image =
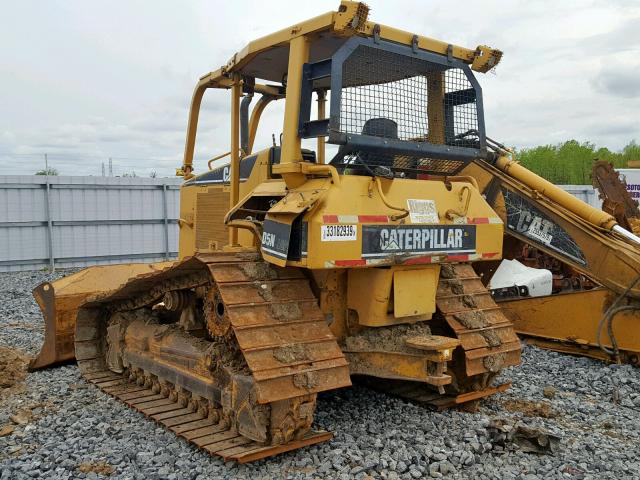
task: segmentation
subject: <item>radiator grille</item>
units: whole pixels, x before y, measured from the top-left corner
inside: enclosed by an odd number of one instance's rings
[[[222,190],[222,188],[209,188],[208,191],[197,194],[196,205],[195,227],[196,231],[196,250],[203,251],[211,250],[210,246],[211,242],[217,242],[219,249],[228,242],[228,231],[224,223],[224,218],[229,208],[229,193]]]

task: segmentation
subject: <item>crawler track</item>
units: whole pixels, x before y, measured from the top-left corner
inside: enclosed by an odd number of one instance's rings
[[[177,435],[209,453],[222,457],[225,461],[229,460],[246,463],[329,440],[332,436],[331,432],[312,430],[308,431],[302,438],[282,445],[265,445],[251,440],[241,435],[222,421],[217,422],[194,409],[185,406],[179,401],[173,401],[167,396],[157,393],[153,390],[132,382],[108,370],[84,373],[85,378],[106,393],[114,397],[162,425]]]
[[[436,301],[439,317],[443,319],[461,343],[454,356],[452,373],[454,377],[452,386],[456,394],[464,394],[487,389],[499,371],[505,367],[520,364],[521,345],[513,326],[493,299],[470,264],[454,264],[442,266]]]
[[[347,362],[328,328],[306,279],[299,270],[273,267],[254,254],[220,254],[191,258],[158,273],[136,277],[118,289],[90,300],[78,312],[75,339],[76,356],[81,371],[87,380],[206,451],[239,462],[248,462],[327,440],[332,434],[311,429],[316,393],[350,384]],[[201,315],[191,315],[202,328],[191,334],[176,323],[162,323],[153,312],[168,292],[178,298],[200,298]],[[206,341],[202,336],[207,329],[211,338]]]

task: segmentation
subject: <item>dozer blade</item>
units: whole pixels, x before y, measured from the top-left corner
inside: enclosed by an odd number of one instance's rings
[[[161,262],[153,264],[127,264],[98,266],[90,267],[73,274],[52,282],[46,282],[39,285],[32,292],[42,312],[45,324],[45,337],[43,345],[37,357],[30,362],[29,368],[32,371],[75,359],[74,346],[74,334],[78,307],[89,297],[97,293],[114,289],[124,283],[130,278],[145,273],[157,271],[169,266],[174,262]]]

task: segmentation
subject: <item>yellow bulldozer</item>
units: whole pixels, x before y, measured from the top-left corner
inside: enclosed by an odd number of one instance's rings
[[[493,385],[500,370],[519,363],[521,346],[510,318],[532,298],[499,294],[487,284],[501,257],[512,258],[511,243],[529,244],[598,282],[626,299],[640,297],[638,238],[617,225],[612,216],[586,205],[517,164],[504,147],[486,137],[482,91],[474,73],[487,73],[499,63],[502,52],[485,46],[468,49],[369,21],[367,5],[343,0],[338,9],[251,42],[221,68],[200,78],[192,97],[183,163],[179,228],[179,260],[162,264],[95,266],[33,290],[45,318],[46,342],[32,369],[75,358],[85,379],[210,453],[243,463],[323,441],[332,434],[312,428],[317,393],[351,385],[352,376],[374,379],[376,387],[415,401],[445,407],[473,401],[506,389],[510,384]],[[193,161],[201,99],[209,88],[229,94],[231,135],[227,161],[216,157],[197,175]],[[280,143],[261,150],[253,146],[263,109],[278,101],[285,103]]]

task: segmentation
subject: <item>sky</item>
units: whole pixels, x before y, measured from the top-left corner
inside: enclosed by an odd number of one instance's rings
[[[65,175],[100,175],[111,157],[114,176],[133,172],[141,176],[171,176],[182,161],[189,102],[199,76],[218,68],[249,41],[338,7],[339,0],[317,0],[313,2],[274,0],[270,2],[247,0],[242,2],[142,0],[0,0],[0,174],[31,174],[44,167],[45,153],[49,164]],[[505,56],[495,72],[477,76],[483,89],[487,135],[506,144],[520,148],[575,139],[618,150],[632,140],[640,141],[640,4],[638,0],[489,1],[369,0],[371,20],[471,48],[483,43],[502,50]],[[205,170],[207,159],[229,150],[228,93],[212,90],[204,98],[196,150],[196,171]],[[271,136],[281,132],[281,105],[267,107],[256,140],[257,149],[271,144]]]

